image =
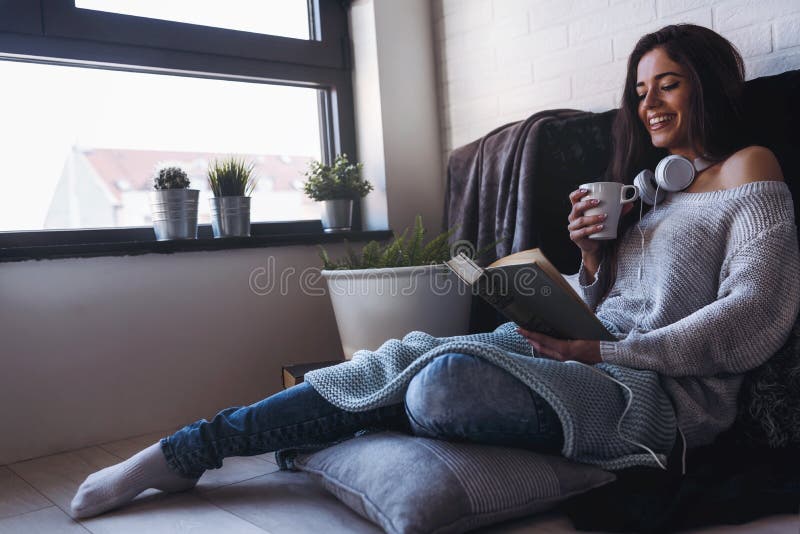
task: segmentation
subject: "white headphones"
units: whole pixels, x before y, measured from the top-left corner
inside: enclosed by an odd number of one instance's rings
[[[637,188],[642,201],[650,205],[662,202],[668,192],[676,192],[687,188],[693,181],[697,173],[716,163],[698,156],[693,162],[682,156],[676,155],[669,155],[660,161],[656,167],[654,172],[647,169],[641,171],[634,179],[634,184]]]

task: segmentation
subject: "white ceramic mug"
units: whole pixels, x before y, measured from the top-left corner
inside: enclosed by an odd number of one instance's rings
[[[601,224],[605,225],[601,231],[589,235],[589,239],[602,240],[616,239],[618,224],[623,204],[633,202],[639,198],[638,189],[633,185],[626,185],[616,182],[594,182],[580,185],[580,189],[586,189],[590,192],[580,200],[596,199],[600,201],[598,205],[588,209],[584,213],[585,217],[606,213],[607,217]],[[628,190],[633,191],[631,198],[625,198]]]

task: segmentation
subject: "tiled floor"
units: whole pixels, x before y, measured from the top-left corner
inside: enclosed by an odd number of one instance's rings
[[[132,505],[96,518],[76,521],[69,516],[69,504],[79,485],[88,474],[127,458],[170,432],[156,433],[0,467],[0,534],[73,533],[119,534],[138,533],[160,534],[183,533],[269,533],[332,532],[379,533],[380,529],[351,512],[323,490],[315,486],[303,474],[279,472],[272,453],[251,457],[227,458],[222,469],[207,472],[193,491],[169,495],[151,489],[138,496]],[[307,497],[317,503],[312,517],[297,506]],[[303,517],[303,528],[297,528],[297,517]]]
[[[69,534],[73,533],[118,534],[238,533],[306,534],[380,534],[381,530],[345,507],[302,473],[279,471],[271,453],[259,456],[226,459],[223,468],[207,472],[193,491],[169,495],[153,490],[146,491],[127,507],[87,520],[75,521],[69,515],[69,502],[80,484],[88,474],[127,458],[170,432],[156,433],[0,467],[0,534]],[[475,531],[483,534],[552,534],[575,531],[566,517],[553,514],[545,514]],[[692,531],[698,534],[799,534],[800,520],[797,516],[780,516],[757,521],[747,525],[722,527]]]

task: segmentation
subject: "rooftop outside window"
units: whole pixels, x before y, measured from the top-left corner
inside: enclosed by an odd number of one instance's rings
[[[4,169],[0,179],[4,193],[0,202],[0,227],[2,231],[131,227],[151,225],[147,194],[152,188],[153,171],[160,165],[178,165],[188,172],[193,188],[201,191],[199,223],[209,223],[209,190],[205,174],[209,161],[232,154],[254,162],[259,181],[252,200],[252,222],[319,219],[319,207],[302,193],[303,174],[311,159],[321,159],[321,147],[318,90],[261,83],[6,61],[0,61],[0,79],[4,80],[4,98],[15,105],[6,107],[0,138],[0,157]]]

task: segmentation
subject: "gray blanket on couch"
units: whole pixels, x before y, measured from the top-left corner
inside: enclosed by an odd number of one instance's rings
[[[610,130],[615,110],[599,114],[562,109],[539,112],[522,121],[501,126],[480,139],[454,150],[449,158],[445,204],[445,223],[447,227],[457,226],[453,239],[470,241],[479,251],[499,240],[493,251],[481,259],[484,264],[513,252],[539,246],[562,272],[576,272],[579,261],[576,248],[570,246],[566,229],[566,217],[570,209],[568,195],[579,183],[595,180],[604,173],[610,153]]]

